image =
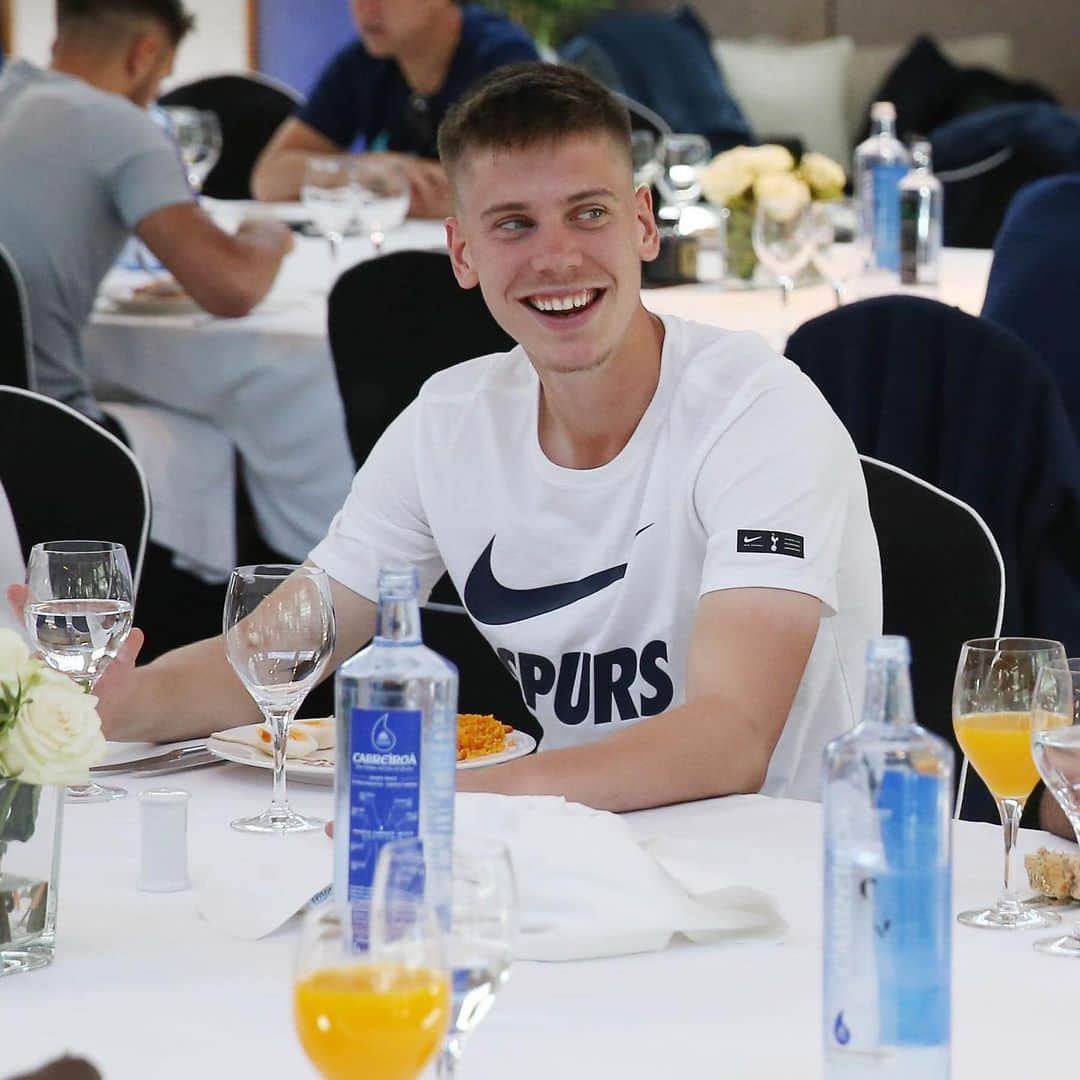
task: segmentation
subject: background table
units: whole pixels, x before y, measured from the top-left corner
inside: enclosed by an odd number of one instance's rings
[[[259,943],[229,938],[198,917],[194,893],[146,894],[136,891],[138,840],[136,789],[174,785],[191,790],[190,849],[193,870],[219,862],[257,838],[231,832],[228,819],[262,810],[271,794],[269,773],[231,765],[146,781],[120,778],[133,796],[113,803],[66,808],[57,960],[45,970],[0,981],[0,1075],[8,1076],[67,1050],[92,1057],[108,1080],[176,1080],[240,1076],[269,1080],[315,1077],[292,1031],[290,966],[297,939],[296,921]],[[737,880],[764,888],[776,898],[791,927],[784,943],[699,946],[678,944],[660,953],[566,964],[521,963],[467,1049],[462,1080],[539,1080],[618,1077],[622,1080],[727,1076],[748,1080],[813,1080],[821,1075],[821,817],[819,805],[751,796],[701,802],[628,815],[637,834],[696,838],[714,847]],[[1076,988],[1080,964],[1034,953],[1031,942],[1047,932],[998,933],[954,926],[953,1080],[1065,1075],[1075,1056]],[[955,900],[957,909],[987,902],[995,895],[1002,860],[999,828],[959,822],[955,830]],[[332,811],[329,788],[291,786],[299,810],[327,815]],[[285,865],[293,843],[324,845],[329,874],[330,842],[319,833],[276,839]],[[1036,833],[1022,832],[1020,847],[1070,846]]]

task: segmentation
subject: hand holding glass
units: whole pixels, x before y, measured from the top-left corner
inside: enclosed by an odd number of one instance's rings
[[[1057,914],[1025,908],[1010,886],[1011,856],[1023,807],[1039,777],[1030,747],[1034,722],[1057,727],[1071,722],[1071,703],[1066,699],[1052,702],[1045,697],[1036,711],[1036,683],[1044,666],[1065,663],[1064,647],[1058,642],[1043,639],[1001,638],[967,641],[961,650],[953,692],[953,725],[960,747],[997,802],[1003,828],[1005,850],[1003,891],[993,908],[962,912],[958,917],[961,923],[982,928],[1005,929],[1046,927],[1059,921]]]
[[[232,826],[241,831],[284,833],[320,828],[324,822],[297,814],[288,804],[285,769],[285,752],[288,730],[307,693],[318,683],[333,653],[335,642],[335,620],[329,581],[324,571],[312,566],[260,565],[236,568],[231,574],[222,621],[227,659],[259,707],[272,731],[274,755],[274,791],[272,805],[259,816],[232,821]]]
[[[27,565],[27,601],[23,612],[26,629],[48,666],[71,677],[90,693],[109,662],[115,657],[132,628],[134,591],[126,550],[121,544],[104,541],[49,541],[33,546]],[[125,789],[94,784],[69,787],[67,794],[69,801],[98,802],[125,796]]]

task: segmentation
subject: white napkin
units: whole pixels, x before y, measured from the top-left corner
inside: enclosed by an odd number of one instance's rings
[[[286,757],[290,759],[310,759],[318,750],[333,749],[335,738],[334,718],[319,718],[306,720],[295,720],[290,727],[286,741]],[[221,741],[239,744],[262,750],[268,757],[273,755],[273,736],[270,726],[265,723],[242,726],[212,733],[212,737]]]
[[[510,850],[518,886],[520,930],[514,951],[518,959],[549,961],[585,959],[661,950],[679,935],[696,942],[780,939],[786,931],[786,923],[769,896],[747,884],[732,881],[706,843],[665,837],[638,842],[623,819],[554,797],[514,797],[469,793],[456,796],[455,829],[457,836],[490,836],[502,840]],[[291,845],[247,844],[264,838],[232,834],[245,843],[232,845],[227,859],[218,858],[212,872],[196,876],[199,910],[210,922],[235,935],[253,940],[273,931],[309,902],[330,881],[331,843],[319,834],[284,839]],[[292,840],[314,841],[306,846]]]

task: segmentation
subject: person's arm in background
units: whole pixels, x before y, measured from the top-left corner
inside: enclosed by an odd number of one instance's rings
[[[223,317],[243,317],[263,298],[272,286],[283,259],[293,246],[292,234],[282,222],[268,220],[250,220],[242,223],[234,235],[220,229],[196,203],[188,202],[165,207],[150,214],[136,225],[136,234],[171,272],[180,284],[199,305],[212,314]]]
[[[1037,827],[1069,840],[1076,841],[1077,837],[1068,819],[1050,791],[1041,785],[1041,790],[1038,797]],[[1080,784],[1080,776],[1076,780]]]

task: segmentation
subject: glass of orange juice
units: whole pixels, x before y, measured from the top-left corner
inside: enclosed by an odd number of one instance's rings
[[[367,905],[326,904],[313,909],[305,918],[296,960],[294,988],[294,1023],[306,1054],[325,1080],[415,1080],[438,1051],[446,1031],[450,1009],[450,983],[437,913],[426,904],[397,901],[392,910],[368,910]]]
[[[1010,886],[1011,857],[1023,808],[1039,777],[1031,751],[1032,725],[1049,726],[1060,720],[1060,727],[1072,723],[1071,700],[1036,702],[1036,685],[1041,670],[1049,664],[1065,664],[1065,648],[1057,641],[1029,638],[993,638],[968,641],[962,646],[954,685],[952,709],[954,729],[961,749],[996,801],[1002,821],[1005,851],[1003,891],[992,908],[961,912],[957,918],[963,924],[983,928],[1004,929],[1049,927],[1060,920],[1056,914],[1024,906]]]

